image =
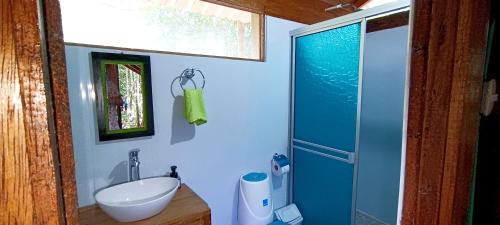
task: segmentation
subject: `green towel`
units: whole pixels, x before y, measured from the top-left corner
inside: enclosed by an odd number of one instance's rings
[[[204,103],[203,93],[202,89],[197,88],[199,89],[185,89],[184,91],[185,109],[184,114],[187,121],[191,124],[201,125],[207,122],[207,118]]]

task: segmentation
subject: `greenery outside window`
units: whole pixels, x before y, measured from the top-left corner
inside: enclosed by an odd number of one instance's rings
[[[264,19],[263,15],[198,0],[64,0],[60,0],[61,4],[64,38],[65,44],[124,49],[129,50],[148,51],[210,56],[255,60],[263,60],[263,41]]]

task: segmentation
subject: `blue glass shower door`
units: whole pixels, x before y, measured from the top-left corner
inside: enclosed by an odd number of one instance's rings
[[[353,196],[355,165],[355,156],[357,140],[359,72],[360,59],[361,21],[325,31],[294,37],[294,50],[293,118],[293,136],[292,145],[293,161],[292,200],[299,208],[304,218],[303,225],[351,225],[353,213]]]

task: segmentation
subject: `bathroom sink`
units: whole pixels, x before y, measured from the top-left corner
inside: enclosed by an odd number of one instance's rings
[[[166,177],[157,177],[116,185],[99,191],[95,196],[95,198],[99,206],[103,211],[114,219],[121,222],[130,222],[145,219],[154,216],[163,210],[169,203],[175,194],[180,184],[176,178]]]

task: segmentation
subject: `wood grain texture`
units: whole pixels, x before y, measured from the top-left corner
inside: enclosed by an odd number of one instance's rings
[[[43,0],[44,8],[45,26],[45,32],[48,57],[48,66],[51,85],[53,106],[56,136],[57,140],[57,147],[59,156],[61,183],[63,201],[65,216],[64,214],[66,225],[75,225],[79,224],[78,216],[77,195],[75,173],[75,165],[73,153],[71,123],[69,101],[67,86],[66,64],[60,5],[58,0]]]
[[[356,7],[360,7],[362,6],[370,0],[354,0],[353,2]]]
[[[186,185],[184,183],[167,207],[159,214],[153,217],[141,221],[126,223],[121,223],[114,220],[103,212],[96,204],[88,207],[80,208],[80,221],[82,225],[115,225],[119,224],[140,225],[211,225],[211,211],[207,204]]]
[[[38,2],[34,0],[2,0],[1,5],[1,22],[2,37],[0,54],[2,54],[0,60],[2,68],[1,80],[2,90],[1,100],[2,146],[2,174],[0,220],[5,224],[61,224],[59,215],[61,214],[57,190],[58,186],[54,166],[54,133],[51,129],[49,108],[50,102],[47,98],[47,77],[44,73],[43,45],[41,39]]]
[[[0,48],[0,120],[1,124],[0,135],[0,143],[2,150],[0,157],[0,165],[1,169],[0,178],[0,224],[32,224],[33,220],[33,204],[26,139],[23,106],[21,100],[19,72],[16,63],[15,39],[13,35],[14,27],[12,9],[12,3],[9,1],[0,1],[0,21],[1,25]]]
[[[337,10],[325,12],[325,9],[335,5],[321,0],[310,0],[306,1],[302,0],[202,0],[205,1],[210,2],[231,7],[239,8],[245,10],[280,18],[294,21],[306,24],[312,24],[344,15],[349,13],[351,11]],[[330,0],[332,3],[337,1],[337,4],[344,3],[352,3],[359,7],[368,1],[366,0]]]
[[[367,21],[366,30],[367,33],[374,32],[386,29],[389,29],[401,26],[408,25],[409,23],[409,11],[405,11],[403,12],[397,13],[382,17],[381,17]]]
[[[465,224],[469,198],[469,189],[472,179],[472,165],[478,126],[480,95],[488,17],[488,1],[461,0],[431,1],[416,0],[414,6],[414,18],[411,57],[411,71],[406,166],[404,203],[402,225],[424,225],[443,224],[456,225]]]
[[[452,94],[450,102],[450,113],[449,118],[447,144],[444,168],[445,168],[441,191],[444,197],[440,205],[440,211],[439,224],[464,224],[467,219],[473,171],[473,167],[477,141],[480,117],[479,112],[481,100],[484,69],[486,52],[489,15],[489,0],[477,1],[461,0],[457,25],[458,30],[456,39],[454,60],[455,64],[453,72]]]

